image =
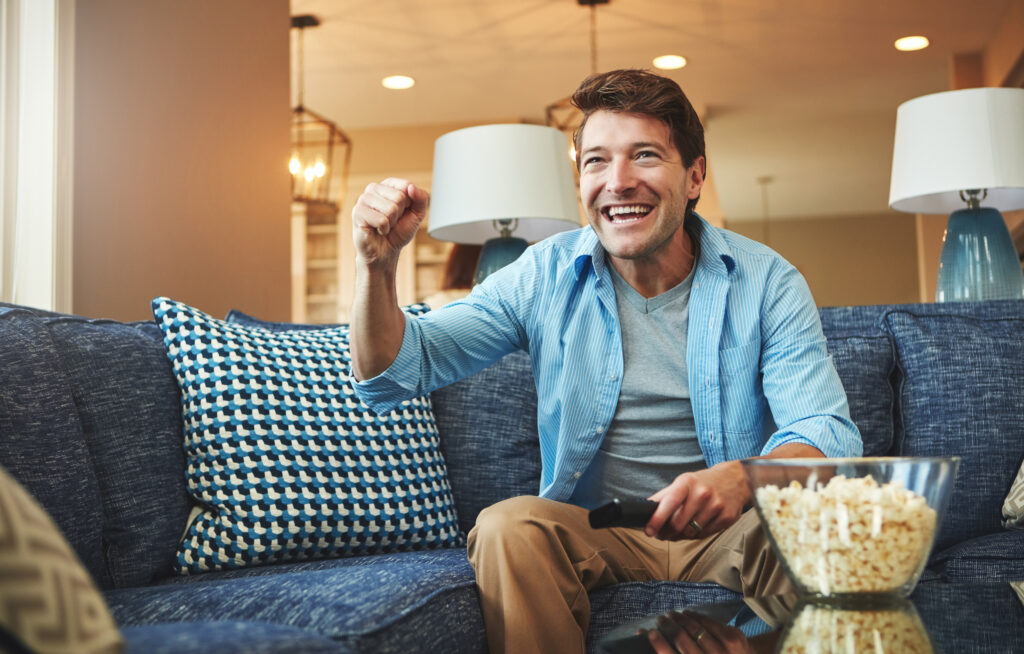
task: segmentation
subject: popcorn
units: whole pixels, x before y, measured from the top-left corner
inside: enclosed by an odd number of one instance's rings
[[[902,610],[845,610],[808,604],[802,607],[787,629],[778,651],[782,654],[853,654],[863,652],[913,654],[932,654],[933,650],[930,640],[913,608]]]
[[[791,573],[799,584],[811,591],[826,596],[843,593],[878,592],[894,591],[916,578],[924,564],[936,525],[936,513],[920,495],[905,489],[896,481],[879,486],[872,477],[848,478],[839,474],[823,486],[813,474],[805,487],[795,480],[783,488],[769,484],[755,490],[762,516]]]

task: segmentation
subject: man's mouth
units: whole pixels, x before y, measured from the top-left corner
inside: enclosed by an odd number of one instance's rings
[[[641,204],[635,204],[633,205],[622,205],[606,207],[602,209],[602,213],[606,219],[616,224],[621,224],[639,221],[654,209],[651,205]]]

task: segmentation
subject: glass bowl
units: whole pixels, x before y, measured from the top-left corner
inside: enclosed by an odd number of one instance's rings
[[[741,461],[758,515],[783,568],[801,596],[838,599],[880,595],[909,596],[925,566],[950,495],[960,459],[956,457],[885,457],[881,458],[851,458],[749,459]]]

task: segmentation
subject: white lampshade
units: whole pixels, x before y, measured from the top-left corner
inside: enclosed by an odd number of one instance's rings
[[[500,235],[492,220],[519,220],[512,236],[534,242],[556,233],[580,227],[580,222],[572,163],[566,156],[565,136],[552,127],[521,124],[504,124],[473,127],[450,132],[436,139],[429,224],[429,235],[441,240],[470,244],[480,244]]]
[[[914,213],[947,214],[967,206],[958,193],[964,189],[986,189],[988,195],[980,204],[1004,211],[1024,208],[1024,89],[1002,88],[978,88],[931,94],[905,102],[898,107],[889,204],[895,210]]]

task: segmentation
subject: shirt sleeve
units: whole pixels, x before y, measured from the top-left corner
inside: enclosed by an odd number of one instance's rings
[[[791,265],[780,261],[778,270],[770,279],[762,312],[763,343],[761,364],[763,389],[777,427],[763,448],[762,454],[766,454],[784,444],[802,443],[815,447],[828,457],[849,457],[862,455],[863,445],[859,431],[850,418],[847,396],[828,352],[817,309],[805,280]]]
[[[396,358],[386,370],[374,378],[353,383],[356,395],[378,414],[388,412],[401,402],[420,396],[474,374],[516,349],[528,349],[527,331],[524,324],[531,311],[531,296],[537,271],[535,259],[528,250],[520,259],[491,275],[465,298],[415,318],[406,314],[402,345]]]

